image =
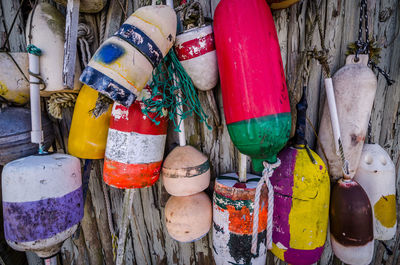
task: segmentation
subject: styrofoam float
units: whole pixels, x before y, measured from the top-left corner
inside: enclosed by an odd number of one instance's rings
[[[270,10],[265,0],[247,0],[245,6],[241,0],[221,0],[215,10],[214,23],[214,32],[223,99],[224,112],[229,133],[233,143],[238,148],[240,152],[251,157],[254,170],[259,172],[263,170],[263,161],[275,163],[277,154],[284,146],[288,140],[291,128],[291,119],[290,106],[277,34]]]
[[[46,90],[41,91],[41,95],[47,95],[53,92],[57,92],[64,89],[62,73],[63,75],[63,68],[65,23],[65,17],[55,7],[48,3],[44,2],[40,2],[30,14],[27,21],[26,34],[27,43],[29,43],[29,34],[31,33],[32,38],[31,43],[37,47],[42,51],[42,55],[40,57],[40,74],[46,84]],[[81,72],[81,70],[78,59],[76,60],[74,90],[80,90],[81,84],[78,79]],[[32,29],[29,28],[32,23]]]
[[[143,103],[139,101],[135,101],[129,108],[123,106],[115,102],[113,107],[108,134],[104,165],[103,176],[105,182],[109,185],[118,188],[123,188],[127,189],[147,187],[153,185],[159,178],[164,152],[168,122],[165,117],[160,119],[160,124],[156,125],[149,117],[142,113]],[[157,114],[151,112],[152,119]]]
[[[107,2],[107,0],[80,0],[80,4],[79,8],[80,12],[87,13],[95,13],[99,12],[103,9]],[[68,1],[66,0],[55,0],[55,2],[59,3],[65,6],[66,6]]]
[[[212,212],[211,201],[205,192],[201,192],[196,194],[188,196],[171,196],[167,202],[165,209],[166,227],[169,234],[175,240],[186,243],[198,240],[205,236],[211,228],[212,218]]]
[[[162,168],[162,177],[164,186],[169,194],[176,196],[189,196],[200,192],[204,190],[209,186],[210,178],[210,167],[208,159],[206,156],[195,148],[189,145],[177,146],[169,153],[164,162]]]
[[[376,76],[368,66],[368,55],[359,55],[359,61],[355,63],[355,55],[351,55],[346,58],[346,65],[338,70],[332,78],[337,109],[340,127],[341,138],[345,155],[350,164],[349,172],[351,178],[355,175],[359,162],[368,127],[369,120],[377,87],[377,81]],[[331,179],[336,180],[342,176],[342,161],[336,151],[329,111],[327,101],[325,103],[318,136],[325,152],[328,161],[324,161],[329,167]],[[324,160],[323,152],[318,145],[317,152]]]
[[[316,263],[321,257],[326,239],[329,215],[330,183],[329,176],[325,165],[320,157],[314,152],[308,148],[305,138],[307,104],[305,90],[304,88],[303,96],[297,105],[297,119],[295,141],[294,146],[287,147],[279,153],[278,157],[281,162],[281,166],[276,169],[270,179],[274,189],[274,199],[273,242],[272,253],[282,260],[290,264],[297,265],[306,265]]]
[[[76,157],[84,159],[100,159],[104,158],[108,132],[110,121],[112,105],[109,106],[108,111],[95,118],[91,112],[95,107],[98,96],[98,92],[86,85],[83,85],[76,101],[68,140],[68,153]]]
[[[2,63],[2,67],[0,69],[0,96],[10,102],[20,105],[26,104],[29,100],[29,82],[25,78],[29,78],[28,65],[28,54],[20,52],[12,52],[7,55],[7,53],[0,52],[0,62]],[[18,69],[16,63],[18,64],[23,73]],[[13,58],[15,61],[14,63]]]
[[[213,34],[212,25],[203,25],[203,26],[188,30],[183,32],[176,37],[175,47],[176,55],[187,73],[191,78],[196,88],[205,91],[209,90],[216,86],[218,79],[218,67]]]
[[[234,173],[229,173],[216,178],[213,199],[213,254],[216,265],[244,264],[261,265],[265,265],[267,253],[266,240],[266,233],[268,209],[268,189],[265,183],[261,191],[259,217],[257,248],[256,254],[251,254],[251,246],[253,227],[253,216],[254,202],[256,187],[260,177],[252,174],[247,174],[247,180],[245,183],[239,182],[239,177]]]
[[[0,165],[4,165],[13,160],[26,156],[32,155],[36,153],[38,148],[36,144],[31,143],[31,125],[30,110],[25,108],[8,107],[0,109]],[[53,142],[54,138],[54,134],[52,122],[44,115],[42,115],[41,120],[42,120],[44,141],[43,145],[45,149],[49,148]]]
[[[374,250],[373,221],[371,205],[366,193],[358,183],[350,179],[347,180],[342,178],[333,184],[331,193],[330,210],[330,237],[332,249],[337,257],[346,264],[359,265],[365,265],[370,263],[372,259]]]
[[[125,107],[129,107],[137,98],[151,76],[153,68],[157,66],[172,46],[175,40],[176,30],[177,25],[175,11],[171,8],[164,5],[155,5],[153,6],[146,6],[136,10],[113,36],[105,41],[96,52],[83,72],[80,78],[82,82],[97,90]]]
[[[356,173],[354,180],[360,184],[367,194],[371,204],[373,213],[374,233],[374,238],[380,240],[389,240],[395,236],[397,224],[396,205],[396,172],[395,167],[388,153],[378,144],[365,144],[363,148],[359,166]]]
[[[16,250],[23,251],[34,251],[41,257],[50,257],[58,252],[64,240],[73,234],[83,216],[83,203],[81,172],[79,159],[65,154],[50,154],[46,155],[34,155],[16,160],[9,163],[4,167],[2,174],[2,189],[4,230],[7,243]]]

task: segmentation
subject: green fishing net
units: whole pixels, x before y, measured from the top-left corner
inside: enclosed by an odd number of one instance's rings
[[[142,100],[146,108],[142,108],[142,112],[157,125],[161,122],[159,120],[167,114],[169,119],[173,122],[175,127],[175,131],[179,132],[180,123],[185,119],[194,113],[199,117],[200,121],[205,123],[208,129],[212,129],[207,122],[207,116],[202,108],[195,89],[190,78],[182,66],[172,48],[160,64],[154,70],[152,80],[150,85],[151,89],[151,97]],[[182,119],[176,119],[179,115]],[[179,107],[182,111],[178,111]],[[152,113],[151,118],[149,113]]]

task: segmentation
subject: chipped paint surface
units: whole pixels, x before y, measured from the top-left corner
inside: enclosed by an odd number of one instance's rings
[[[159,125],[155,124],[142,113],[141,106],[141,102],[137,101],[128,108],[116,103],[113,106],[112,116],[108,133],[107,144],[105,153],[104,170],[103,176],[105,182],[109,185],[119,188],[139,188],[153,185],[158,180],[162,163],[166,138],[167,123],[166,119],[162,119]]]
[[[267,221],[268,198],[268,191],[265,185],[262,190],[260,204],[259,224],[258,231],[257,253],[254,255],[250,253],[251,245],[255,188],[255,184],[250,182],[239,188],[229,179],[223,177],[216,180],[214,196],[213,197],[213,253],[215,261],[217,265],[226,264],[265,264],[266,258],[266,246],[265,237]],[[251,174],[248,174],[251,179]]]
[[[314,158],[318,164],[313,164],[305,148],[286,148],[278,156],[281,160],[282,164],[274,173],[271,182],[274,185],[275,197],[273,241],[274,243],[272,251],[276,256],[285,261],[292,264],[311,264],[318,261],[322,253],[326,237],[328,223],[329,203],[330,187],[328,174],[324,164],[317,154],[311,151]]]

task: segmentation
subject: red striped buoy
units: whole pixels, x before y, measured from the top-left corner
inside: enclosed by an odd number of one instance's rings
[[[137,101],[127,108],[115,102],[109,127],[105,157],[103,177],[105,182],[109,185],[114,187],[127,189],[147,187],[152,185],[158,180],[164,152],[167,128],[167,120],[163,117],[158,126],[148,117],[142,113],[143,102]],[[149,113],[151,118],[155,114]]]
[[[277,154],[284,146],[288,140],[291,128],[291,117],[289,99],[286,84],[278,39],[273,19],[269,8],[265,0],[247,0],[245,5],[242,0],[221,0],[216,9],[214,20],[214,31],[223,100],[224,112],[229,133],[233,143],[238,148],[240,152],[251,157],[253,162],[254,171],[262,171],[263,167],[262,162],[266,160],[270,163],[275,163]]]

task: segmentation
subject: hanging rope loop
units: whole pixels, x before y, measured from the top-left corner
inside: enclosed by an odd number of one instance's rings
[[[267,227],[266,240],[268,250],[272,248],[272,233],[273,223],[274,201],[274,192],[273,187],[270,181],[270,177],[272,176],[275,169],[281,165],[281,161],[278,157],[275,163],[271,164],[267,162],[264,162],[264,169],[261,177],[257,185],[254,203],[253,218],[252,244],[251,249],[251,253],[255,256],[257,252],[258,232],[260,201],[261,193],[263,185],[266,184],[268,188],[268,206]]]

